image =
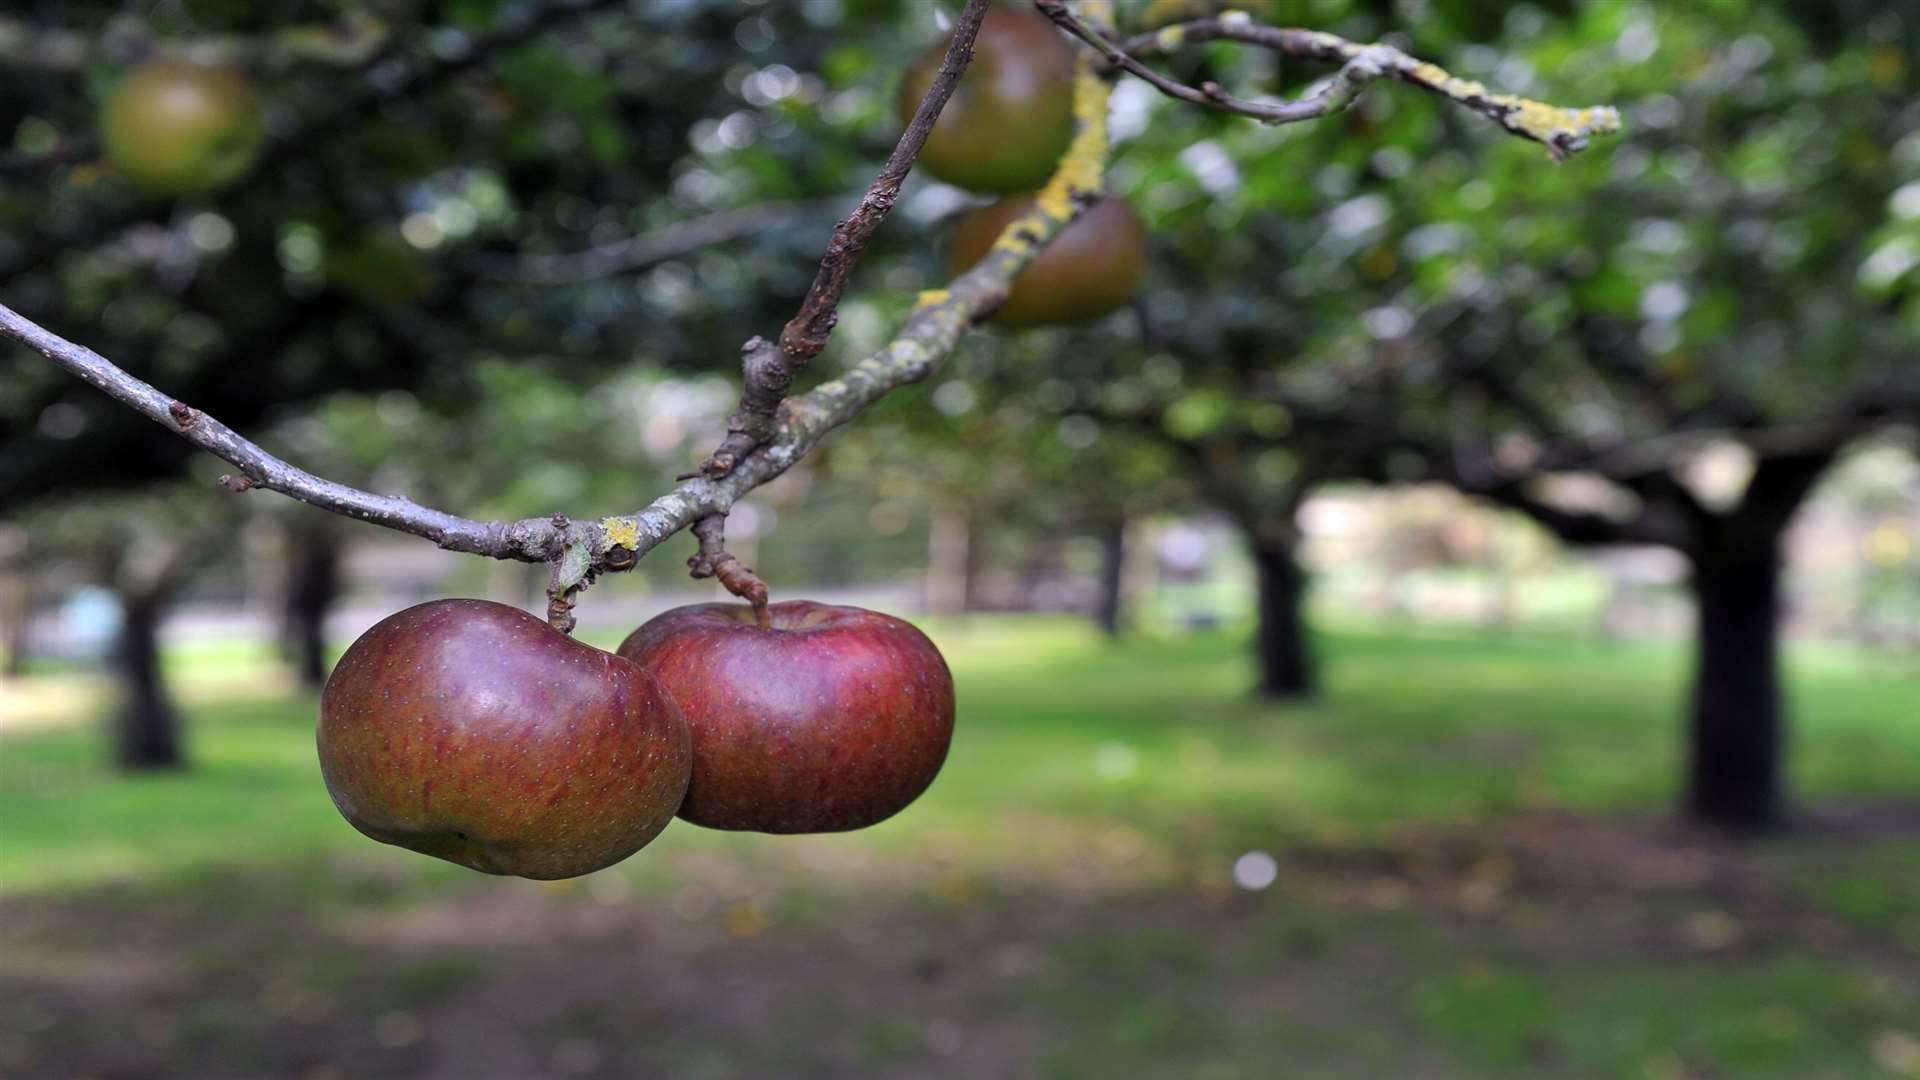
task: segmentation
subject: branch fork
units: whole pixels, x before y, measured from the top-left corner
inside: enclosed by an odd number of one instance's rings
[[[1108,68],[1123,70],[1149,83],[1163,94],[1192,104],[1249,117],[1269,125],[1284,125],[1323,117],[1347,109],[1369,82],[1391,77],[1447,98],[1500,124],[1509,133],[1541,143],[1557,162],[1587,147],[1592,136],[1620,131],[1620,114],[1612,107],[1565,108],[1491,90],[1479,82],[1462,79],[1386,44],[1359,44],[1326,32],[1259,25],[1241,11],[1177,23],[1118,42],[1076,15],[1066,0],[1034,0],[1036,8],[1065,30],[1084,41],[1100,54]],[[1191,87],[1148,67],[1139,57],[1168,54],[1184,46],[1214,40],[1228,40],[1264,48],[1283,56],[1341,64],[1339,70],[1296,100],[1273,102],[1242,99],[1214,81]]]
[[[871,238],[895,205],[902,185],[971,60],[976,35],[991,5],[990,0],[968,0],[934,79],[887,160],[852,213],[838,223],[799,311],[784,327],[776,344],[755,335],[743,347],[743,379],[739,406],[729,419],[729,432],[698,472],[714,480],[728,475],[743,457],[771,439],[778,409],[799,369],[824,350],[837,323],[837,308]]]

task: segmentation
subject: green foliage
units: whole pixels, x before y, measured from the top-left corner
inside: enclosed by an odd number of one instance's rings
[[[84,162],[11,163],[45,175],[0,193],[0,272],[10,277],[9,305],[76,334],[123,366],[250,433],[339,391],[409,390],[433,412],[455,417],[490,390],[470,379],[475,354],[596,384],[630,369],[732,369],[745,326],[773,332],[809,281],[831,214],[752,237],[752,251],[702,251],[649,272],[558,289],[501,283],[476,272],[486,257],[572,252],[713,211],[779,199],[842,195],[865,181],[892,139],[880,88],[869,78],[831,92],[818,70],[829,47],[867,72],[925,29],[807,5],[756,13],[705,0],[580,16],[550,11],[523,42],[510,33],[527,4],[480,1],[384,12],[395,36],[372,73],[320,63],[273,65],[258,74],[258,91],[275,122],[265,166],[231,188],[189,204],[133,202]],[[151,426],[13,352],[0,357],[1,506],[44,495],[56,470],[64,488],[124,484],[177,469],[191,454]],[[0,114],[20,117],[21,151],[84,140],[95,120],[77,73],[0,75]],[[202,4],[150,13],[142,28],[164,39],[252,41],[279,22],[317,18],[310,4]],[[118,8],[86,2],[62,8],[62,26],[92,35]],[[147,240],[131,249],[108,243],[129,230]]]

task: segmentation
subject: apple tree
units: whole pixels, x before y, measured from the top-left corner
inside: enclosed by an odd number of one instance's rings
[[[1684,556],[1698,614],[1683,811],[1693,820],[1747,833],[1772,827],[1786,815],[1786,728],[1780,662],[1783,539],[1808,495],[1851,445],[1920,417],[1913,344],[1919,324],[1920,127],[1910,106],[1916,75],[1903,43],[1914,27],[1889,10],[1838,33],[1816,6],[1725,3],[1650,8],[1597,4],[1510,36],[1511,58],[1588,93],[1634,102],[1636,139],[1608,160],[1586,158],[1549,173],[1534,172],[1496,148],[1468,165],[1436,135],[1396,162],[1397,178],[1350,204],[1372,221],[1379,272],[1364,293],[1371,310],[1321,340],[1316,379],[1272,382],[1267,397],[1302,416],[1335,415],[1378,431],[1399,454],[1382,475],[1435,478],[1524,513],[1572,545],[1662,545]]]
[[[870,56],[896,35],[889,26],[830,26],[797,11],[752,24],[783,43],[782,56],[742,81],[738,15],[715,3],[653,13],[610,13],[611,4],[479,4],[416,25],[286,5],[274,24],[252,21],[244,7],[129,15],[113,4],[66,4],[59,22],[0,22],[11,61],[0,74],[0,114],[22,116],[0,186],[0,250],[8,305],[34,319],[84,327],[133,374],[163,381],[288,453],[324,454],[327,468],[356,483],[421,480],[368,419],[324,445],[294,437],[315,405],[343,392],[416,404],[419,416],[469,416],[474,426],[444,425],[432,490],[455,491],[535,441],[515,433],[559,435],[553,418],[598,417],[578,401],[538,414],[556,383],[577,399],[631,365],[696,371],[732,349],[732,326],[777,320],[809,281],[806,251],[817,250],[861,168],[865,127],[881,110],[825,110],[827,51]],[[13,353],[0,359],[0,513],[31,526],[41,558],[53,555],[42,513],[186,471],[194,448],[55,371]],[[241,86],[272,129],[238,174],[177,187],[147,176],[95,133],[136,95],[168,101],[153,72],[183,61]],[[283,515],[292,546],[287,619],[305,674],[319,673],[318,626],[331,599],[338,531],[316,512]],[[124,609],[157,619],[171,589],[122,597]],[[729,256],[750,236],[768,265],[750,274]],[[146,535],[113,521],[102,504],[100,537]],[[164,701],[156,687],[128,685],[130,702]],[[129,130],[168,134],[165,110]],[[151,513],[156,497],[137,495],[123,520]],[[155,707],[143,729],[168,725],[174,710]],[[761,137],[719,137],[727,118]],[[623,459],[603,437],[609,472]]]
[[[691,530],[699,545],[691,567],[761,606],[767,587],[725,549],[725,517],[739,498],[789,470],[831,433],[895,389],[934,377],[966,333],[1006,303],[1018,277],[1104,193],[1111,150],[1109,104],[1116,79],[1138,79],[1173,102],[1278,129],[1341,114],[1375,83],[1402,83],[1566,158],[1619,125],[1611,108],[1562,109],[1494,91],[1388,45],[1359,44],[1329,32],[1262,25],[1237,12],[1189,17],[1136,33],[1115,26],[1108,5],[1038,0],[1029,19],[1048,18],[1074,50],[1072,75],[1044,92],[1065,101],[1072,124],[1045,181],[976,263],[915,298],[888,339],[804,392],[792,392],[807,365],[829,347],[842,301],[973,53],[972,41],[993,5],[967,2],[933,76],[870,185],[837,226],[782,330],[740,344],[742,391],[727,435],[699,466],[643,507],[624,513],[477,519],[325,478],[245,437],[283,405],[335,389],[428,383],[472,348],[556,354],[563,372],[637,336],[685,337],[682,354],[710,349],[717,323],[636,317],[627,306],[583,321],[574,299],[527,305],[516,294],[465,286],[485,255],[537,260],[555,230],[602,238],[598,224],[645,219],[664,192],[695,199],[728,190],[725,176],[693,163],[677,175],[623,166],[654,145],[670,160],[686,139],[685,111],[663,123],[654,98],[705,101],[730,92],[725,79],[690,78],[680,35],[703,42],[700,59],[768,49],[783,40],[771,15],[731,24],[733,45],[711,30],[719,12],[702,4],[659,16],[667,27],[590,0],[552,5],[468,5],[453,33],[321,29],[325,49],[279,32],[202,43],[210,53],[236,48],[264,69],[268,136],[243,175],[194,179],[207,190],[158,198],[72,161],[89,160],[84,127],[45,120],[71,103],[40,80],[7,89],[36,109],[28,147],[8,168],[54,168],[59,174],[48,200],[9,197],[0,209],[19,224],[0,258],[13,277],[0,331],[50,363],[8,365],[10,444],[0,498],[24,498],[59,486],[65,473],[132,474],[178,465],[177,450],[133,436],[107,437],[133,414],[229,463],[222,483],[235,493],[263,487],[345,517],[423,537],[448,550],[549,566],[549,622],[566,631],[577,596],[600,574],[629,570],[669,537]],[[1209,78],[1190,84],[1159,66],[1192,53],[1282,58],[1331,72],[1283,98]],[[777,150],[760,158],[755,197],[810,195]],[[757,92],[770,97],[809,66],[832,67],[832,50],[755,72]],[[519,48],[575,19],[595,19],[588,43],[570,53]],[[829,108],[795,101],[787,136],[832,121]],[[414,259],[458,235],[479,237],[475,258]],[[121,42],[81,37],[82,64],[116,65]],[[803,11],[778,16],[801,43],[832,38]],[[747,136],[736,110],[710,131],[722,148]],[[573,78],[566,56],[605,64],[613,81]],[[567,262],[622,261],[617,242]],[[61,372],[103,394],[70,399]],[[101,342],[120,363],[43,325]],[[152,51],[173,48],[163,27],[139,42]],[[337,42],[364,31],[379,39],[359,51]]]

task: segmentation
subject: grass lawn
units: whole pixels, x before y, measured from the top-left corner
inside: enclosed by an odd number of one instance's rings
[[[272,695],[263,657],[226,647],[172,658],[193,681],[223,671],[268,691],[210,696],[192,710],[190,773],[117,778],[90,726],[29,731],[0,739],[0,1076],[388,1076],[1460,1076],[1803,1077],[1920,1076],[1920,669],[1838,650],[1798,649],[1792,675],[1795,788],[1810,821],[1785,839],[1748,848],[1679,833],[1664,822],[1677,777],[1684,657],[1671,649],[1570,639],[1347,630],[1325,642],[1329,690],[1319,704],[1281,707],[1251,700],[1243,637],[1227,633],[1103,643],[1075,622],[984,619],[936,630],[958,677],[962,715],[951,761],[933,791],[897,819],[860,834],[797,838],[718,834],[679,824],[628,863],[577,882],[543,884],[488,878],[364,840],[336,816],[321,787],[311,744],[314,701]]]

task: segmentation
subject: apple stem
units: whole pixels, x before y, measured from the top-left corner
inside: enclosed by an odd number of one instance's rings
[[[564,596],[550,596],[548,607],[547,620],[550,626],[564,635],[571,635],[577,623],[576,618],[573,614],[574,602],[570,593]]]
[[[552,628],[566,635],[571,635],[577,622],[573,613],[578,593],[593,579],[594,571],[585,545],[568,545],[560,556],[552,561],[550,580],[547,591],[548,603],[547,620]],[[566,528],[566,519],[556,515],[553,522],[556,528]]]
[[[688,560],[690,575],[696,579],[714,578],[730,593],[747,601],[755,607],[762,627],[770,626],[765,611],[768,600],[768,587],[754,572],[724,547],[724,515],[713,515],[694,523],[693,531],[699,543],[698,552]]]
[[[771,630],[772,626],[768,606],[764,599],[753,604],[756,619],[760,629]]]

